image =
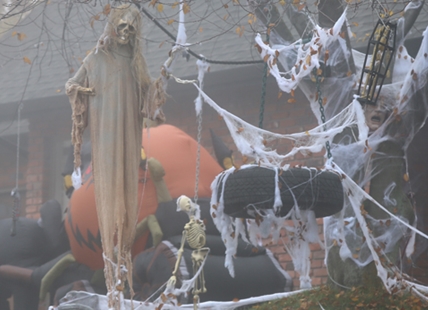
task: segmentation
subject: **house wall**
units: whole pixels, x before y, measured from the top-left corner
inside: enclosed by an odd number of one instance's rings
[[[62,182],[61,165],[52,166],[52,148],[63,148],[65,141],[70,141],[71,113],[69,107],[62,107],[31,115],[28,142],[28,161],[25,175],[26,199],[24,203],[27,217],[37,218],[39,210],[43,202],[51,198],[59,193],[52,193],[52,184],[58,184]],[[257,66],[237,69],[225,72],[215,72],[207,74],[205,81],[205,89],[208,95],[218,103],[223,108],[252,124],[258,126],[259,121],[262,84],[262,67]],[[273,78],[269,77],[266,86],[266,97],[263,126],[267,130],[282,133],[302,132],[311,128],[317,123],[304,97],[300,91],[296,91],[296,103],[288,103],[289,96],[285,93],[278,99],[278,89]],[[196,139],[197,133],[197,126],[193,101],[198,94],[193,85],[180,85],[171,81],[168,90],[170,97],[164,108],[168,123],[177,126]],[[211,128],[226,144],[230,148],[234,150],[234,156],[237,163],[242,163],[242,159],[234,146],[225,124],[212,109],[205,104],[203,114],[202,145],[214,156],[209,129]],[[311,274],[314,286],[321,285],[327,282],[327,271],[324,264],[324,251],[318,244],[312,244],[312,269]],[[281,244],[268,245],[282,266],[293,278],[294,288],[299,289],[299,276],[294,270],[290,256],[286,252]],[[323,157],[319,154],[306,158],[299,156],[290,161],[291,165],[300,164],[305,166],[318,167],[323,167]],[[419,142],[411,145],[409,158],[421,158],[420,154],[428,154],[428,144]],[[413,170],[419,173],[418,184],[428,184],[427,173],[419,174],[427,169],[424,161],[419,160]],[[428,277],[417,271],[419,267],[425,268],[426,259],[421,261],[415,262],[415,266],[409,266],[409,270],[428,283]],[[419,208],[420,227],[427,231],[422,222],[428,215],[425,200],[421,200]],[[290,149],[291,144],[284,142],[284,144],[271,145],[280,152],[285,152]],[[318,219],[320,237],[322,237],[322,219]],[[424,128],[420,138],[423,138],[428,131]],[[236,81],[230,85],[230,80]],[[64,156],[62,163],[66,162]]]
[[[17,175],[17,148],[16,146],[17,138],[16,134],[4,136],[0,136],[0,156],[1,160],[0,169],[0,219],[5,218],[12,217],[14,206],[14,200],[11,194],[12,190],[16,187],[16,177],[18,177],[18,187],[21,199],[21,203],[18,207],[18,211],[20,215],[25,215],[25,201],[26,197],[25,193],[26,181],[26,174],[28,155],[27,148],[28,138],[27,140],[28,133],[23,133],[20,137],[20,146],[21,144],[19,159],[18,176]]]
[[[25,180],[26,198],[24,202],[26,217],[33,218],[38,218],[40,208],[44,202],[50,199],[56,199],[62,204],[66,203],[63,198],[64,194],[62,189],[62,178],[61,174],[62,168],[65,162],[65,156],[58,157],[57,154],[62,152],[64,145],[63,141],[70,139],[71,117],[68,109],[54,109],[32,114],[29,118],[30,122],[30,129],[28,135],[28,160],[26,169]],[[59,186],[60,190],[56,190]]]

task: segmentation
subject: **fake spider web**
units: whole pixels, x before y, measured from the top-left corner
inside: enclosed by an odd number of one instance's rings
[[[428,236],[414,228],[404,216],[398,216],[392,210],[400,203],[390,194],[402,185],[392,181],[385,189],[381,204],[368,194],[364,189],[376,175],[381,173],[370,160],[375,154],[388,160],[389,154],[380,152],[381,144],[392,143],[404,152],[401,159],[405,162],[405,151],[414,136],[425,122],[428,102],[426,98],[428,35],[426,30],[420,51],[414,60],[410,57],[402,44],[404,39],[399,42],[392,83],[383,87],[380,99],[388,110],[389,116],[379,129],[369,135],[362,106],[355,98],[343,111],[336,107],[354,91],[361,69],[361,55],[354,51],[357,72],[337,77],[326,78],[323,82],[325,109],[328,121],[307,132],[285,135],[273,133],[254,127],[219,107],[207,96],[203,94],[205,102],[215,109],[224,120],[239,152],[264,167],[288,169],[283,161],[299,152],[304,156],[322,150],[328,141],[332,146],[333,160],[326,160],[325,169],[335,171],[341,176],[345,197],[344,209],[339,214],[325,219],[324,224],[327,257],[332,245],[339,246],[342,260],[351,259],[358,267],[364,267],[374,260],[378,275],[389,292],[394,293],[403,289],[412,289],[427,300],[428,288],[413,282],[390,261],[387,254],[392,252],[398,241],[411,232],[406,252],[407,257],[411,256],[415,233],[426,239]],[[275,189],[276,196],[272,209],[260,216],[263,220],[249,220],[235,219],[225,214],[222,188],[230,174],[236,172],[234,167],[213,181],[211,207],[213,219],[221,233],[227,247],[225,266],[234,274],[233,262],[238,236],[255,245],[260,245],[262,239],[271,235],[275,243],[278,239],[280,229],[284,227],[284,220],[291,219],[295,226],[285,228],[293,236],[285,247],[291,256],[296,270],[300,273],[301,288],[311,287],[309,275],[310,267],[309,242],[320,242],[317,234],[315,218],[311,211],[301,211],[297,203],[287,216],[278,219],[274,209],[281,205],[278,188]],[[350,54],[341,31],[345,18],[344,13],[332,29],[315,28],[314,35],[309,43],[303,44],[301,40],[290,45],[273,48],[265,44],[258,35],[256,40],[261,56],[269,65],[271,74],[276,78],[278,86],[282,91],[289,92],[300,86],[310,102],[315,115],[321,124],[318,99],[314,93],[315,85],[310,85],[315,70],[321,68],[321,62],[328,63],[333,71],[347,63]],[[287,139],[294,141],[294,146],[289,153],[283,155],[265,146],[268,141]],[[365,201],[369,201],[388,215],[383,218],[373,218],[363,207]],[[335,141],[336,136],[349,128],[353,129],[355,141]],[[289,71],[281,73],[277,65],[278,60]],[[408,178],[405,164],[402,178]],[[362,166],[366,171],[361,176]]]
[[[404,38],[399,41],[392,83],[384,86],[381,97],[390,115],[379,129],[370,134],[367,126],[363,108],[354,93],[361,72],[363,55],[347,48],[342,29],[346,19],[344,13],[332,29],[326,29],[316,26],[311,41],[305,44],[300,40],[292,44],[270,47],[257,36],[256,40],[262,58],[268,63],[271,75],[275,77],[281,91],[292,92],[299,86],[307,97],[320,125],[305,132],[290,134],[273,133],[256,127],[223,109],[207,96],[196,83],[199,95],[195,101],[197,113],[201,111],[201,98],[221,116],[227,126],[236,146],[241,154],[259,165],[277,171],[274,179],[278,180],[278,168],[285,170],[290,168],[286,161],[298,153],[305,156],[322,151],[327,142],[331,144],[333,157],[326,161],[324,170],[334,171],[341,177],[345,199],[343,210],[337,215],[324,219],[326,257],[332,245],[339,245],[342,260],[350,259],[361,268],[374,260],[378,275],[387,290],[391,293],[410,288],[423,298],[427,299],[428,287],[413,282],[390,261],[387,255],[398,241],[410,231],[411,235],[406,252],[407,257],[411,256],[415,233],[428,239],[426,235],[410,225],[405,217],[396,215],[387,208],[398,204],[390,194],[401,185],[393,182],[386,187],[382,203],[378,202],[364,190],[372,177],[379,174],[370,163],[370,159],[382,143],[389,141],[396,143],[405,151],[413,137],[425,122],[428,101],[424,92],[426,86],[428,42],[426,31],[417,57],[413,60],[402,45]],[[275,243],[279,240],[281,229],[285,228],[288,241],[284,246],[292,258],[295,269],[300,275],[301,288],[311,288],[309,243],[320,242],[314,212],[301,210],[297,203],[285,217],[277,217],[274,211],[282,205],[278,185],[275,189],[275,198],[271,210],[264,210],[260,220],[233,218],[224,213],[223,185],[236,168],[231,168],[212,182],[211,214],[226,246],[225,267],[234,275],[233,259],[239,237],[254,245],[261,245],[263,238],[271,237]],[[331,76],[322,80],[323,102],[327,121],[323,123],[313,81],[315,71],[328,62],[332,72]],[[267,146],[271,141],[292,140],[295,146],[286,154],[281,154]],[[387,214],[387,218],[379,219],[373,218],[361,207],[365,201],[369,201]],[[354,141],[336,141],[337,136],[352,128]],[[349,60],[352,55],[356,72],[334,75],[339,71],[353,66]],[[206,68],[200,65],[198,78],[201,84]],[[276,62],[289,70],[281,73]],[[361,176],[361,167],[365,167],[366,173]],[[292,226],[285,224],[285,220],[291,220]],[[238,169],[246,169],[251,166],[244,165]],[[387,159],[389,154],[383,154]]]

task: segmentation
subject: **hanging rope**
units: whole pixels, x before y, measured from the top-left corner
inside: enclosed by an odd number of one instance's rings
[[[202,126],[202,118],[203,104],[204,100],[200,91],[197,98],[195,100],[195,108],[197,115],[197,125],[198,123],[197,132],[197,146],[196,165],[195,188],[194,202],[197,204],[198,198],[199,183],[200,163],[201,140]],[[197,60],[198,72],[198,80],[201,91],[203,87],[203,81],[205,72],[207,72],[210,66],[207,66],[205,61]]]
[[[22,104],[18,107],[17,126],[17,142],[16,163],[15,186],[15,188],[11,191],[11,195],[14,199],[14,203],[12,211],[12,224],[10,236],[15,236],[16,234],[16,222],[19,216],[20,206],[19,180],[20,158],[20,130],[21,114]]]
[[[194,201],[197,205],[198,197],[199,178],[200,166],[200,157],[201,141],[202,121],[202,110],[201,110],[197,117],[198,128],[197,137],[197,148],[196,167],[195,186],[195,190]]]
[[[314,71],[316,80],[316,84],[318,101],[320,108],[321,120],[324,125],[324,130],[327,130],[325,123],[326,119],[325,120],[324,108],[324,104],[322,96],[321,87],[320,87],[323,71],[322,69],[320,76],[317,71],[317,68],[314,68]],[[329,159],[332,157],[329,140],[328,142],[327,140],[326,144],[327,158]]]
[[[263,128],[264,111],[266,92],[266,85],[268,70],[268,65],[267,60],[264,65],[262,84],[261,101],[259,115],[259,128]],[[270,32],[271,9],[271,4],[268,5],[267,23],[266,40],[266,44],[269,44],[270,36],[269,34]]]

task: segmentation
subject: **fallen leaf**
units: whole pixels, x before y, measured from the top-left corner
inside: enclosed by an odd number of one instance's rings
[[[23,33],[17,33],[18,40],[20,41],[24,40],[27,36]]]
[[[270,55],[266,54],[263,59],[264,63],[265,61],[266,63],[269,58],[269,56]],[[241,36],[241,35],[240,34],[240,36]]]
[[[239,26],[236,28],[236,32],[239,36],[240,37],[243,35],[244,31],[244,26]]]
[[[158,307],[156,307],[156,310],[161,310],[163,306],[163,303],[161,303],[161,305],[160,303]]]
[[[23,56],[23,61],[28,64],[32,64],[32,62],[29,58],[25,56],[24,58]]]
[[[183,10],[184,14],[186,14],[190,12],[190,6],[186,3],[184,3],[183,6]]]
[[[111,7],[110,4],[106,4],[104,7],[103,12],[103,14],[107,16],[110,12],[111,11]]]
[[[327,49],[325,52],[324,59],[325,64],[329,58],[329,52]]]

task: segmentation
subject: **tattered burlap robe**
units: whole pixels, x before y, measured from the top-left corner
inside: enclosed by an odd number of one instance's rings
[[[66,89],[73,111],[73,120],[72,141],[75,147],[75,167],[80,167],[80,149],[82,142],[82,135],[87,123],[88,111],[91,123],[92,165],[94,178],[96,203],[100,232],[102,240],[105,268],[106,283],[109,294],[116,293],[122,289],[127,279],[132,291],[132,278],[131,247],[134,240],[136,221],[138,217],[138,170],[140,158],[142,126],[143,116],[155,118],[162,123],[165,119],[160,106],[165,102],[165,97],[161,79],[152,84],[146,94],[137,84],[132,72],[131,59],[131,48],[127,45],[118,45],[111,48],[108,53],[104,51],[92,52],[85,58],[83,64],[74,77],[67,82]],[[80,86],[94,88],[95,96],[77,94]],[[111,296],[110,301],[114,303]]]

